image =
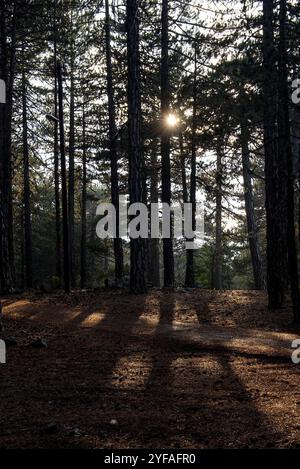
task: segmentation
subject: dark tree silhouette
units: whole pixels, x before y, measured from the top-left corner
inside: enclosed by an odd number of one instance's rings
[[[127,0],[126,12],[127,44],[128,78],[128,128],[129,150],[129,181],[130,203],[143,202],[143,189],[142,185],[143,177],[143,171],[141,139],[141,114],[140,91],[140,69],[139,46],[139,21],[138,0]],[[145,240],[140,238],[130,240],[130,291],[137,294],[144,293],[147,291],[146,270]]]
[[[58,96],[59,108],[59,118],[60,140],[61,169],[61,180],[62,194],[63,228],[63,237],[64,271],[64,279],[65,291],[69,293],[71,284],[70,283],[71,280],[70,275],[70,255],[69,251],[70,247],[69,240],[69,228],[68,205],[67,183],[66,168],[65,145],[64,120],[63,97],[63,82],[62,67],[60,63],[57,63]]]
[[[105,23],[106,31],[106,56],[107,78],[108,113],[109,117],[109,144],[111,167],[111,200],[116,210],[116,238],[114,238],[115,273],[116,280],[122,279],[123,273],[123,253],[122,240],[119,236],[119,187],[118,168],[117,145],[117,132],[115,114],[115,107],[113,85],[112,57],[111,48],[111,38],[110,17],[109,4],[108,0],[105,0],[105,5],[106,19]]]
[[[170,110],[170,88],[169,65],[169,22],[168,18],[169,14],[169,7],[168,0],[163,0],[162,4],[161,21],[162,28],[161,35],[161,108],[162,126],[161,149],[162,175],[161,173],[162,185],[162,202],[171,206],[171,176],[170,153],[170,139],[169,130],[165,125],[164,121]],[[164,276],[164,287],[172,287],[174,284],[174,258],[172,237],[163,239],[163,254]]]
[[[24,205],[24,223],[25,245],[25,284],[27,288],[31,289],[33,285],[32,258],[32,233],[31,218],[30,195],[30,173],[29,158],[28,135],[27,108],[27,92],[25,68],[25,46],[23,41],[22,46],[22,100],[23,114],[22,118],[23,122],[23,177],[24,185],[23,189]]]
[[[264,19],[263,34],[263,48],[264,60],[263,64],[264,84],[264,138],[265,160],[266,198],[267,238],[267,284],[269,300],[269,307],[276,309],[282,307],[284,298],[286,279],[286,238],[284,222],[285,218],[282,208],[284,203],[280,189],[281,184],[279,172],[278,151],[276,140],[276,79],[277,75],[276,70],[276,52],[274,44],[274,4],[273,0],[264,0],[263,5],[263,15]]]

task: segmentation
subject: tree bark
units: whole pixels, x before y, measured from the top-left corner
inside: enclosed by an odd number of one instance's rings
[[[81,219],[81,289],[85,288],[86,284],[86,249],[87,237],[86,214],[86,189],[87,179],[86,156],[86,129],[85,108],[83,103],[82,123],[83,135],[83,149],[82,172],[82,196]]]
[[[142,170],[143,166],[142,161],[141,134],[141,114],[140,91],[140,69],[139,46],[139,35],[138,0],[127,0],[126,7],[127,48],[128,74],[128,128],[129,150],[129,181],[130,203],[142,202],[143,198],[143,190],[142,185],[143,175]],[[131,261],[130,272],[130,289],[132,293],[140,294],[147,292],[146,271],[145,246],[145,240],[140,238],[130,240],[130,257]]]
[[[197,95],[197,55],[195,50],[194,68],[193,89],[193,105],[192,128],[191,155],[191,167],[190,190],[190,202],[192,206],[192,227],[195,232],[196,226],[196,113],[197,107],[196,103]],[[195,283],[194,260],[194,249],[186,249],[186,268],[185,285],[188,287],[194,287]]]
[[[68,177],[69,175],[68,196],[68,204],[69,226],[69,233],[70,255],[70,273],[71,287],[74,288],[76,283],[75,268],[74,235],[74,188],[75,184],[74,175],[75,143],[75,99],[74,76],[74,49],[73,38],[72,41],[71,47],[70,70],[70,109],[69,132],[69,170]]]
[[[169,61],[169,23],[168,19],[169,11],[169,7],[168,0],[162,0],[162,6],[161,23],[162,27],[161,40],[161,116],[162,122],[161,151],[162,173],[162,202],[171,206],[171,176],[170,153],[170,137],[168,129],[165,128],[164,121],[170,110],[170,94]],[[164,287],[174,287],[174,260],[172,234],[171,233],[171,238],[163,238],[164,282]],[[171,227],[172,225],[172,216],[171,218]]]
[[[213,284],[215,289],[220,290],[223,288],[223,276],[222,272],[223,262],[222,230],[222,179],[223,175],[222,160],[222,150],[218,144],[217,153],[217,158],[216,181],[216,202],[215,233],[215,247],[213,259]]]
[[[59,116],[60,138],[61,169],[62,202],[63,220],[63,238],[64,260],[64,275],[65,291],[68,292],[70,291],[70,259],[69,250],[70,246],[69,241],[69,228],[68,205],[67,182],[66,169],[65,146],[64,120],[63,101],[63,85],[62,68],[60,63],[57,63],[58,94],[59,108]]]
[[[33,285],[32,252],[32,235],[31,218],[30,195],[30,173],[29,160],[28,137],[27,108],[27,91],[25,69],[25,47],[23,41],[22,46],[22,96],[23,128],[23,183],[24,211],[24,223],[25,245],[25,284],[28,289],[31,289]]]
[[[253,191],[250,173],[250,156],[249,143],[250,137],[247,125],[248,123],[246,119],[241,115],[241,141],[242,157],[243,179],[244,193],[245,207],[247,222],[247,228],[250,252],[253,272],[254,284],[256,290],[263,290],[265,287],[265,282],[262,263],[257,234],[257,228],[254,211]]]
[[[8,292],[11,287],[11,278],[9,266],[9,260],[7,238],[7,230],[5,214],[6,214],[6,206],[7,200],[5,199],[4,178],[4,160],[6,157],[6,132],[7,104],[6,100],[7,90],[5,92],[5,102],[0,104],[0,156],[1,154],[0,163],[0,197],[1,195],[0,204],[0,256],[1,260],[0,265],[0,285],[2,294]],[[8,63],[7,65],[8,58],[5,16],[4,1],[0,0],[1,10],[2,13],[0,17],[0,35],[1,33],[0,41],[1,50],[0,59],[0,79],[3,80],[5,88],[7,87],[8,73]]]
[[[119,235],[119,188],[118,167],[117,146],[116,148],[117,140],[117,133],[115,113],[115,108],[113,84],[112,57],[111,52],[111,37],[110,20],[109,1],[105,0],[106,24],[106,55],[107,77],[108,112],[109,120],[109,144],[111,167],[111,201],[116,210],[116,238],[114,238],[115,275],[116,280],[119,281],[123,278],[123,251],[122,240]]]
[[[188,203],[188,193],[187,187],[186,166],[186,158],[184,150],[183,141],[183,136],[182,132],[180,132],[179,137],[180,161],[181,172],[182,190],[182,197],[183,203]]]
[[[151,238],[149,241],[149,251],[148,262],[149,266],[148,279],[153,286],[160,287],[160,258],[159,243],[159,239]],[[150,190],[150,203],[158,203],[159,199],[158,190],[158,184],[157,151],[157,144],[156,139],[153,143],[153,146],[151,150],[151,167]]]
[[[58,121],[54,121],[54,172],[55,206],[55,221],[56,243],[56,275],[59,280],[59,285],[61,282],[61,277],[62,273],[61,268],[61,225],[60,202],[60,190],[59,181],[60,177],[59,170],[59,154],[58,131]],[[53,39],[54,45],[54,54],[53,59],[54,65],[53,69],[54,77],[54,114],[57,119],[58,117],[58,101],[57,78],[56,68],[57,58],[57,40],[56,5],[55,1],[54,10]]]
[[[0,38],[1,51],[0,78],[6,83],[6,102],[0,105],[0,120],[1,126],[0,149],[1,153],[0,182],[1,203],[0,212],[0,255],[1,259],[0,266],[0,285],[2,294],[9,292],[13,289],[15,275],[14,270],[13,218],[12,193],[11,135],[13,91],[15,72],[16,30],[16,2],[13,2],[13,10],[10,28],[11,39],[9,45],[7,41],[7,26],[6,22],[7,14],[5,2],[1,0],[0,3],[1,16],[0,21],[0,28],[1,40]]]
[[[274,30],[273,26],[274,16],[274,4],[273,0],[263,0],[263,15],[264,19],[263,36],[263,50],[264,58],[263,65],[264,87],[264,138],[265,160],[266,200],[267,236],[267,284],[269,303],[269,309],[277,309],[282,307],[284,299],[285,288],[286,258],[286,237],[284,228],[282,223],[285,218],[282,212],[282,203],[280,191],[280,175],[278,175],[279,164],[278,163],[278,149],[276,143],[276,98],[277,94],[276,83],[277,78],[276,69],[276,57],[274,45]]]
[[[294,186],[293,159],[291,141],[289,109],[288,69],[287,68],[288,59],[287,54],[286,33],[287,9],[285,0],[280,0],[280,30],[279,49],[278,66],[279,70],[278,91],[279,96],[278,111],[278,126],[279,148],[279,158],[282,163],[286,165],[286,171],[283,173],[285,177],[282,181],[283,186],[286,187],[286,206],[285,211],[287,215],[287,243],[288,265],[289,276],[293,306],[294,321],[300,323],[300,303],[297,252],[295,236],[295,228],[294,211],[295,207],[294,200]]]

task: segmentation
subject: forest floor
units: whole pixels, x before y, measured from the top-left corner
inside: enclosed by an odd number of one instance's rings
[[[57,293],[48,295],[28,294],[3,298],[5,334],[17,338],[18,345],[7,349],[7,363],[0,365],[0,448],[273,448],[300,448],[300,366],[291,362],[291,341],[300,336],[300,331],[288,325],[292,320],[290,308],[274,313],[267,311],[265,293],[245,291],[219,292],[180,289],[175,291],[152,290],[147,296],[132,296],[122,291]],[[34,349],[28,345],[36,338],[46,339],[48,348]]]

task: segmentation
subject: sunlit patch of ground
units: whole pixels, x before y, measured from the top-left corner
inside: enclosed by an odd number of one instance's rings
[[[4,299],[5,334],[17,337],[19,346],[8,349],[6,365],[0,365],[1,392],[0,409],[0,447],[22,447],[135,448],[142,447],[187,448],[300,447],[300,399],[299,380],[300,366],[291,362],[291,341],[300,335],[298,331],[289,326],[292,319],[289,307],[279,313],[267,312],[265,295],[260,292],[163,291],[154,290],[147,296],[131,296],[119,291],[97,292],[75,292],[69,295],[59,293],[43,297],[32,294]],[[36,350],[28,346],[36,337],[46,338],[49,348]]]

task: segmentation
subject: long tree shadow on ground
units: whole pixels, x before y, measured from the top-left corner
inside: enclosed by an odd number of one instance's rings
[[[174,293],[162,294],[160,305],[160,319],[155,334],[156,338],[160,343],[160,348],[155,347],[152,359],[152,369],[145,390],[145,396],[152,396],[154,415],[143,432],[143,440],[145,444],[149,437],[156,437],[158,441],[167,441],[169,446],[187,445],[193,447],[248,447],[269,444],[270,440],[276,442],[277,437],[272,428],[272,424],[265,415],[258,410],[251,396],[232,366],[233,358],[228,354],[221,350],[216,353],[213,349],[206,350],[188,343],[184,340],[168,338],[163,333],[167,325],[171,327],[175,316],[174,310],[176,303]],[[165,340],[162,347],[162,336]],[[188,306],[185,300],[184,307]],[[177,301],[181,297],[177,295]]]
[[[81,307],[77,314],[63,325],[64,330],[54,336],[47,351],[33,352],[29,348],[15,349],[6,369],[0,408],[3,423],[0,433],[0,445],[12,447],[13,435],[17,435],[19,446],[30,447],[83,447],[94,448],[109,447],[113,448],[164,447],[190,448],[231,447],[254,447],[275,446],[281,435],[273,429],[271,418],[259,409],[253,393],[241,375],[239,366],[251,367],[258,358],[247,354],[237,354],[225,348],[216,350],[193,343],[179,332],[175,337],[167,331],[172,330],[178,310],[187,308],[199,313],[200,328],[203,322],[204,312],[209,306],[209,297],[204,295],[200,304],[189,296],[167,291],[163,291],[151,296],[135,297],[116,295],[106,303],[106,297],[98,299],[94,304]],[[137,332],[143,318],[159,313],[155,329],[144,335]],[[40,430],[51,421],[57,422],[60,430],[57,435],[46,435]],[[78,438],[70,435],[77,427],[81,434]],[[205,320],[206,325],[210,323],[208,314]],[[15,369],[19,371],[15,380]]]

